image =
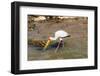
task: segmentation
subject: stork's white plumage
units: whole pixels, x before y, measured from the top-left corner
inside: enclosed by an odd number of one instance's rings
[[[55,32],[55,37],[50,37],[51,40],[55,40],[59,38],[61,39],[62,38],[69,36],[69,35],[66,31],[62,30],[59,30]]]
[[[49,37],[49,38],[45,46],[44,45],[44,50],[47,48],[51,41],[59,39],[60,40],[59,44],[61,43],[62,40],[63,42],[63,38],[66,37],[70,36],[66,31],[62,30],[59,30],[55,32],[55,37]],[[59,48],[59,45],[58,46],[57,48]]]

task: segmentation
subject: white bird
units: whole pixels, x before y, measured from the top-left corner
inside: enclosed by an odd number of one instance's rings
[[[28,44],[31,45],[38,47],[42,47],[43,50],[46,50],[48,46],[49,47],[53,47],[51,48],[56,47],[55,53],[61,45],[62,46],[64,47],[64,43],[63,38],[71,36],[65,31],[63,30],[59,30],[55,32],[54,37],[49,37],[48,40],[40,40],[30,39],[28,40]]]
[[[60,44],[63,40],[63,38],[71,36],[65,31],[63,30],[59,30],[55,32],[55,36],[53,37],[49,37],[49,38],[45,46],[44,45],[44,50],[47,48],[51,41],[53,41],[59,39],[59,43],[56,49],[57,52],[58,49]]]
[[[63,30],[60,30],[55,32],[55,37],[50,37],[51,40],[55,40],[59,38],[62,40],[62,38],[69,36],[70,36],[68,33]]]

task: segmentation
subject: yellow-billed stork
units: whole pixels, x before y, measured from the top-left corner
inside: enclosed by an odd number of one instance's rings
[[[29,42],[29,44],[37,46],[43,47],[43,51],[44,49],[45,51],[50,44],[51,43],[57,40],[58,40],[58,41],[55,52],[57,51],[60,46],[60,44],[64,42],[63,39],[63,38],[71,36],[65,31],[63,30],[59,30],[55,32],[54,37],[51,37],[51,36],[47,39],[49,40],[37,40],[31,39],[27,42]],[[64,47],[64,44],[63,45]]]

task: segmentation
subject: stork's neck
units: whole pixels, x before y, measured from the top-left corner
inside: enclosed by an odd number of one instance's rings
[[[59,38],[57,37],[49,37],[49,39],[53,41],[53,40],[57,40]]]

